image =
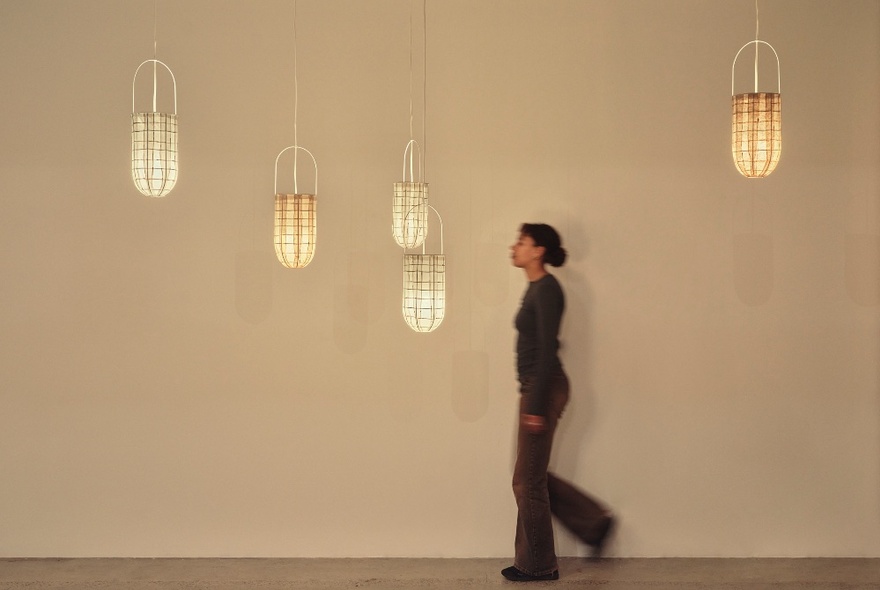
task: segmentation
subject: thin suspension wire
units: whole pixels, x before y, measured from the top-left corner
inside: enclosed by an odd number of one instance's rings
[[[413,126],[413,17],[412,2],[410,2],[409,35],[409,119],[410,147],[414,141]],[[414,181],[413,166],[414,150],[410,148],[409,158],[410,178]],[[405,169],[404,171],[404,181],[405,179]],[[421,174],[421,165],[420,172]]]
[[[755,93],[759,92],[758,91],[758,64],[759,44],[757,43],[755,45],[754,80],[755,78]],[[755,0],[756,24],[756,29],[755,38],[757,42],[759,40],[759,17],[758,0]]]
[[[427,0],[423,0],[423,20],[424,38],[423,65],[423,137],[424,147],[422,153],[424,163],[422,167],[425,182],[427,182],[427,151],[428,147],[427,136],[427,9],[426,11]]]
[[[413,133],[413,18],[412,3],[410,3],[409,30],[409,123],[410,139],[414,140]]]
[[[157,22],[158,0],[154,0],[154,45],[153,78],[152,112],[157,112],[157,37]]]
[[[298,146],[297,128],[298,118],[298,88],[297,65],[297,2],[294,0],[294,17],[293,21],[294,53],[294,86],[295,90],[294,95],[294,145]],[[297,176],[297,172],[298,150],[294,150],[294,193],[298,195]]]

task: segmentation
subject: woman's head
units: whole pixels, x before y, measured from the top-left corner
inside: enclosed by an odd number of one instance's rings
[[[561,239],[557,231],[551,226],[546,224],[524,223],[520,228],[521,238],[529,238],[533,243],[535,248],[543,248],[542,261],[554,267],[560,267],[565,263],[567,255],[566,251],[561,245]]]

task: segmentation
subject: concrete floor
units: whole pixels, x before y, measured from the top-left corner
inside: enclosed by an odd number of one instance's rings
[[[603,590],[740,589],[757,590],[783,590],[880,589],[880,559],[611,559],[593,560],[570,558],[560,560],[560,581],[522,584],[505,581],[498,572],[510,562],[504,559],[107,559],[0,559],[0,590],[91,589],[123,590],[256,589],[312,590],[362,588],[371,590],[437,588],[452,590],[510,587],[596,588]]]

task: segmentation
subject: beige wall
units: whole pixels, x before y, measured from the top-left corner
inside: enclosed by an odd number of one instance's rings
[[[430,0],[428,7],[428,182],[444,222],[450,298],[447,320],[430,336],[410,332],[399,315],[400,252],[390,238],[390,193],[409,134],[408,0],[300,0],[298,7],[299,143],[316,154],[320,173],[319,249],[307,270],[285,270],[273,258],[271,227],[274,158],[293,141],[293,5],[288,1],[196,0],[159,2],[158,57],[170,65],[179,84],[181,176],[170,197],[152,200],[137,193],[129,176],[130,81],[139,62],[152,57],[153,2],[112,0],[0,0],[0,273],[0,556],[506,556],[512,552],[514,506],[509,487],[515,407],[512,318],[525,283],[505,251],[521,221],[546,221],[560,228],[572,258],[558,273],[568,293],[563,354],[576,395],[558,439],[555,469],[609,502],[622,519],[612,553],[619,556],[880,556],[880,214],[880,1],[762,0],[761,35],[781,54],[785,148],[778,170],[763,181],[739,177],[729,154],[730,66],[738,48],[754,37],[754,4],[749,0]],[[415,130],[421,139],[420,3],[416,2]],[[574,556],[584,549],[560,531],[559,552]],[[765,59],[761,76],[772,91],[772,63]],[[749,63],[738,77],[748,91]]]

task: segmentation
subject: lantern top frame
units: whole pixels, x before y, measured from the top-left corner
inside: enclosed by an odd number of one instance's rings
[[[763,40],[755,39],[743,45],[737,53],[733,61],[731,73],[731,95],[735,97],[735,69],[737,60],[743,50],[750,45],[754,44],[756,53],[759,49],[758,44],[763,44],[771,49],[776,59],[777,65],[777,93],[781,95],[781,68],[778,54],[771,44]],[[759,93],[758,86],[757,62],[755,68],[755,93]]]
[[[176,79],[173,72],[167,64],[157,59],[149,59],[142,62],[137,68],[134,75],[132,83],[132,113],[136,112],[135,109],[135,88],[137,77],[141,68],[145,65],[149,63],[157,64],[163,66],[171,76],[173,88],[174,104],[174,110],[173,114],[177,116],[177,88]],[[154,74],[153,105],[152,112],[157,112],[156,107],[156,92],[155,71]]]
[[[403,156],[403,165],[402,182],[422,183],[427,184],[423,179],[422,153],[420,144],[415,139],[411,139],[406,145]],[[415,178],[413,165],[414,153],[417,148],[418,156],[417,160],[418,164],[418,180]],[[409,155],[409,180],[407,180],[407,155]]]
[[[443,223],[442,218],[437,210],[429,204],[426,204],[427,208],[433,211],[437,215],[440,226],[440,255],[444,255],[444,240]],[[422,254],[426,254],[426,246],[427,238],[421,242]],[[408,219],[409,215],[418,207],[412,207],[404,218],[404,222]],[[405,255],[408,248],[404,247],[403,249]],[[405,222],[403,227],[406,227]]]
[[[313,154],[307,149],[301,146],[295,145],[291,145],[281,150],[275,160],[274,191],[277,196],[278,193],[278,163],[281,156],[287,151],[292,149],[296,151],[301,150],[307,153],[311,158],[313,162],[315,172],[314,183],[314,190],[313,195],[317,195],[318,191],[318,170],[316,160]],[[297,175],[296,158],[294,161],[294,193],[298,194]]]

